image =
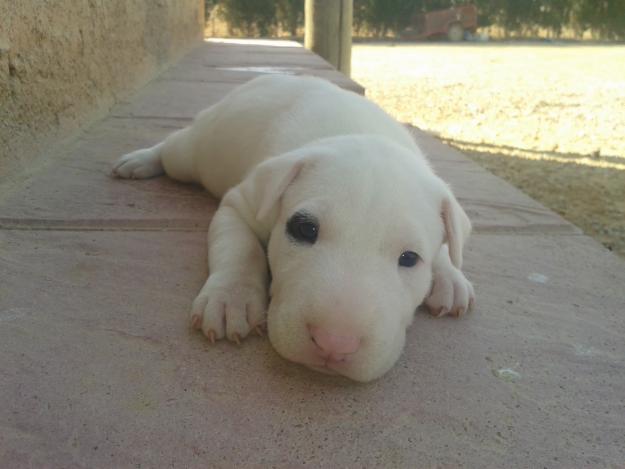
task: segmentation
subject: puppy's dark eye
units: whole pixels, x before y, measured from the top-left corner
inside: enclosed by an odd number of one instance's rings
[[[399,266],[406,267],[414,267],[421,258],[418,254],[412,251],[404,251],[400,256],[398,262]]]
[[[315,217],[305,212],[297,212],[291,217],[287,223],[287,232],[290,237],[296,241],[310,244],[314,244],[316,242],[319,230],[319,223]]]

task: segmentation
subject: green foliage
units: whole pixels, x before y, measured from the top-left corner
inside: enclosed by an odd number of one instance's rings
[[[298,28],[304,24],[304,0],[276,0],[277,16],[277,22],[283,31],[289,32],[290,36],[296,36]]]
[[[379,36],[384,36],[388,31],[397,32],[408,26],[410,20],[414,13],[423,9],[424,4],[424,0],[354,0],[354,23],[357,29],[366,29]]]
[[[609,39],[625,39],[625,0],[579,0],[574,3],[572,10],[573,23],[579,30],[593,30],[601,37]]]
[[[564,27],[571,27],[580,32],[591,30],[599,37],[607,39],[625,39],[625,0],[474,0],[480,12],[480,25],[488,25],[495,24],[503,27],[510,32],[531,31],[536,28],[543,28],[551,31],[558,37]]]
[[[527,32],[531,33],[539,28],[549,30],[558,37],[564,27],[571,27],[580,32],[591,30],[599,37],[609,39],[625,39],[625,0],[471,0],[478,6],[480,26],[499,25],[509,32]],[[205,0],[208,5],[220,4],[224,17],[233,31],[250,36],[266,36],[278,27],[294,36],[304,21],[304,0]],[[420,12],[436,10],[464,3],[464,0],[354,0],[354,26],[357,31],[366,31],[382,37],[388,33],[397,34],[409,25],[414,15]]]
[[[276,13],[277,9],[275,0],[219,0],[222,10],[223,19],[228,23],[230,29],[246,36],[266,36],[274,29],[276,22]]]

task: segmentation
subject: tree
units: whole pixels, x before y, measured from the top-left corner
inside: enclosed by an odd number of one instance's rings
[[[577,0],[572,9],[573,24],[581,31],[590,30],[597,32],[599,36],[608,39],[625,39],[625,0]]]
[[[219,0],[222,7],[222,14],[224,19],[232,30],[237,30],[247,36],[267,36],[272,29],[276,24],[276,2],[273,0]]]
[[[478,6],[480,26],[497,25],[511,32],[534,32],[540,29],[547,29],[558,37],[562,32],[563,28],[572,27],[581,32],[590,30],[598,36],[607,39],[625,39],[625,0],[354,0],[354,25],[356,30],[364,30],[378,36],[384,36],[389,33],[398,34],[409,25],[415,13],[436,10],[471,1]],[[278,25],[293,36],[297,35],[297,30],[303,23],[304,0],[206,0],[207,4],[220,3],[224,18],[232,29],[246,35],[266,35]]]
[[[288,31],[292,37],[297,36],[297,30],[304,22],[304,6],[305,0],[276,0],[277,17],[277,21],[283,31]]]
[[[397,33],[407,26],[415,12],[424,10],[425,0],[354,0],[354,21],[358,30],[359,28],[366,27],[376,35],[380,36],[384,36],[389,32]]]

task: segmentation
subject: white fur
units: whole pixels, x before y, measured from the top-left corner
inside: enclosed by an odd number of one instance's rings
[[[360,381],[374,380],[389,370],[399,357],[415,310],[424,300],[435,315],[468,311],[474,297],[472,286],[460,271],[463,245],[470,231],[470,222],[446,184],[435,175],[409,133],[374,103],[317,78],[272,75],[258,78],[234,90],[220,102],[199,114],[191,126],[175,133],[156,146],[124,156],[116,164],[112,173],[123,178],[146,178],[166,172],[170,177],[187,182],[198,182],[222,201],[209,229],[209,278],[191,307],[192,320],[210,337],[238,340],[266,320],[271,344],[285,358],[327,372],[335,372]],[[344,362],[327,363],[316,354],[309,327],[320,327],[336,336],[358,337],[360,348]],[[316,216],[320,223],[318,240],[312,245],[293,242],[286,233],[286,223],[293,213],[303,210]],[[398,266],[399,255],[406,250],[417,252],[423,260],[411,268]],[[268,294],[269,272],[272,277],[267,315]]]

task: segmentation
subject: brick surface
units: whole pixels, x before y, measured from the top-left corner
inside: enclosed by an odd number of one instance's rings
[[[252,338],[239,347],[224,342],[212,347],[186,324],[190,303],[207,276],[205,231],[217,203],[200,189],[163,179],[127,182],[108,178],[109,165],[120,154],[158,141],[171,131],[186,125],[194,113],[255,72],[215,71],[214,64],[322,71],[341,84],[348,80],[300,48],[208,43],[196,50],[62,150],[54,162],[0,192],[0,392],[0,467],[475,467],[622,467],[625,460],[625,294],[625,263],[561,218],[428,135],[414,131],[440,175],[451,183],[476,224],[476,232],[467,247],[464,266],[479,296],[475,311],[461,319],[434,319],[420,310],[408,334],[406,350],[396,367],[380,380],[364,385],[315,373],[279,358],[266,339]]]

